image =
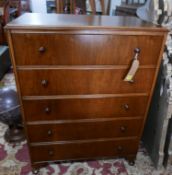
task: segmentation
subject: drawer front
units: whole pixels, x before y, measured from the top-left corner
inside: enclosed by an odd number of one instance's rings
[[[130,97],[124,97],[102,98],[89,98],[73,99],[69,99],[35,100],[23,100],[23,105],[24,109],[25,117],[27,121],[31,121],[52,120],[60,120],[87,119],[106,118],[127,117],[131,117],[144,116],[146,109],[148,100],[148,96],[132,96]]]
[[[122,120],[106,120],[104,121],[100,120],[88,122],[89,121],[64,123],[51,124],[29,125],[27,126],[27,130],[29,137],[30,142],[51,142],[56,141],[77,140],[93,139],[104,138],[111,138],[120,137],[137,136],[140,131],[142,124],[142,120],[140,119],[126,119]]]
[[[13,45],[15,53],[16,63],[18,65],[126,65],[130,64],[133,58],[134,54],[134,49],[138,47],[141,49],[140,58],[141,65],[156,65],[161,48],[161,45],[163,38],[162,36],[132,36],[102,35],[71,35],[49,34],[18,34],[14,33],[16,34],[12,34]],[[21,47],[21,42],[22,44],[22,50]]]
[[[135,77],[134,83],[125,82],[123,80],[127,72],[127,69],[120,69],[86,70],[68,70],[60,69],[50,70],[52,69],[46,70],[20,70],[18,71],[20,86],[21,84],[21,93],[23,96],[38,95],[68,95],[101,94],[106,94],[129,93],[149,93],[151,88],[154,76],[155,69],[151,68],[145,69],[139,69]]]
[[[31,146],[30,149],[32,163],[33,162],[47,161],[64,160],[68,160],[85,159],[109,157],[121,156],[134,155],[137,153],[138,147],[138,140],[132,139],[126,139],[124,140],[104,141],[96,141],[81,143],[63,143],[51,145]]]

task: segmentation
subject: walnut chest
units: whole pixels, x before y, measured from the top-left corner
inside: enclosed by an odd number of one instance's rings
[[[160,64],[163,51],[164,43],[166,39],[167,30],[145,22],[133,17],[84,16],[45,14],[26,14],[9,23],[6,27],[10,49],[21,105],[23,120],[27,136],[31,161],[33,167],[38,166],[51,161],[59,161],[89,159],[120,157],[125,157],[133,161],[138,150],[139,141],[141,137],[155,84]],[[123,81],[132,65],[133,59],[139,61],[138,69],[130,81]]]

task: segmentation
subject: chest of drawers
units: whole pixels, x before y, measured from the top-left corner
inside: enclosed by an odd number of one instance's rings
[[[140,19],[126,17],[86,16],[31,14],[25,14],[7,25],[6,27],[13,65],[22,109],[23,119],[28,140],[31,162],[33,167],[38,166],[51,161],[59,161],[89,159],[120,157],[125,157],[130,160],[134,160],[138,147],[139,142],[144,126],[157,75],[163,51],[164,42],[166,38],[167,30],[139,20]],[[134,50],[137,48],[141,49],[138,57],[140,64],[132,82],[123,81],[128,71],[135,55]]]

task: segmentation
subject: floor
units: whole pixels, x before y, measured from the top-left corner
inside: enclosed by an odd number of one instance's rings
[[[150,159],[145,149],[141,147],[138,152],[136,160],[135,166],[129,166],[127,162],[123,159],[100,160],[94,161],[79,162],[71,163],[51,164],[44,168],[40,169],[40,175],[172,175],[172,166],[168,166],[166,170],[162,168],[158,170],[154,168]],[[0,123],[0,175],[32,175],[31,170],[29,159],[28,149],[26,141],[16,145],[7,143],[4,139],[4,134],[7,128],[8,128],[6,124]],[[10,88],[16,90],[15,82],[13,73],[8,73],[0,83],[0,89],[5,87]]]

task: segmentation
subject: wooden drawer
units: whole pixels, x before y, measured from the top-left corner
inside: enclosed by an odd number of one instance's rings
[[[93,139],[102,138],[111,138],[120,137],[137,136],[140,132],[140,128],[141,130],[143,120],[139,119],[125,119],[121,120],[107,120],[85,121],[65,123],[64,123],[48,124],[43,124],[29,125],[27,126],[27,130],[29,137],[30,142],[48,142],[56,141],[77,140]]]
[[[134,54],[134,49],[138,47],[141,49],[140,58],[141,65],[156,65],[160,53],[163,36],[141,36],[137,35],[133,36],[102,35],[75,35],[45,34],[24,34],[20,33],[20,34],[14,33],[16,34],[12,34],[13,45],[15,54],[16,64],[19,65],[126,65],[130,64],[133,58]],[[21,42],[22,44],[22,50],[21,47]]]
[[[27,121],[31,121],[54,120],[62,120],[87,119],[106,118],[127,117],[131,117],[144,116],[146,109],[148,100],[148,96],[142,96],[120,97],[105,97],[93,98],[93,96],[89,98],[69,99],[58,99],[40,100],[23,100],[23,104],[25,116]]]
[[[31,146],[30,148],[31,158],[33,162],[53,161],[58,160],[68,160],[85,159],[109,157],[121,156],[134,155],[137,153],[138,145],[138,140],[134,139],[126,139],[122,140],[122,139],[117,140],[113,139],[115,140],[103,141],[97,141],[83,142],[65,143],[63,142],[58,144],[56,143],[52,143],[52,145],[47,144],[35,146]]]
[[[18,70],[19,81],[21,85],[21,93],[23,96],[52,95],[68,95],[101,94],[107,94],[130,93],[149,93],[150,89],[151,89],[155,71],[155,69],[151,68],[145,69],[139,69],[136,74],[134,83],[124,82],[123,80],[126,74],[127,70],[125,69],[108,69],[80,70],[58,69],[28,70],[30,69],[24,70]]]

